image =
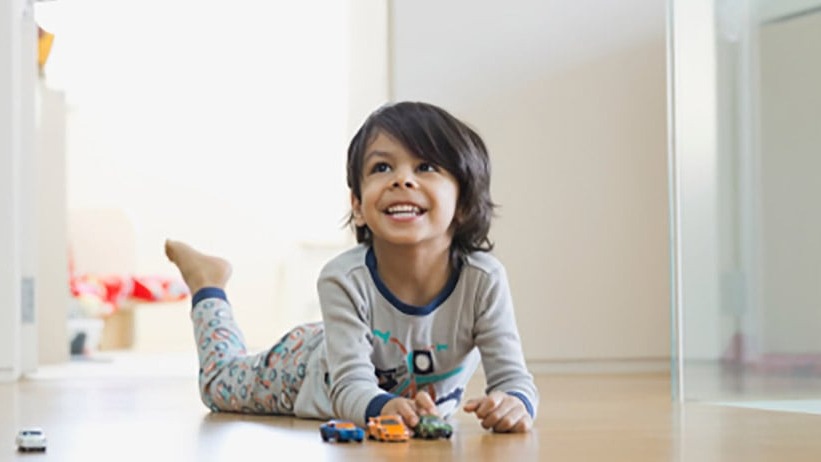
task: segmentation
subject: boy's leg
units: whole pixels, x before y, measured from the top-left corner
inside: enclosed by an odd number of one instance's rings
[[[276,414],[292,414],[294,401],[305,375],[305,366],[312,351],[321,341],[324,333],[321,323],[298,327],[287,334],[270,351],[251,356],[247,355],[244,339],[233,317],[231,307],[226,298],[224,289],[231,272],[230,264],[225,260],[203,254],[182,243],[166,241],[166,254],[179,269],[193,296],[192,318],[200,365],[200,391],[203,402],[214,411],[231,411]]]
[[[200,364],[200,391],[203,402],[212,410],[271,414],[293,415],[294,405],[306,373],[306,366],[311,354],[323,339],[324,331],[322,323],[316,323],[299,326],[289,332],[271,349],[255,355],[248,355],[242,335],[234,320],[230,306],[219,289],[206,288],[200,291],[192,312],[192,317]]]
[[[243,337],[233,317],[231,308],[220,289],[206,287],[195,294],[201,301],[194,299],[195,303],[191,313],[200,366],[199,375],[200,395],[204,404],[214,411],[254,412],[259,413],[280,413],[270,395],[262,384],[262,379],[267,372],[259,369],[259,357],[248,356]],[[208,298],[202,299],[205,294]]]

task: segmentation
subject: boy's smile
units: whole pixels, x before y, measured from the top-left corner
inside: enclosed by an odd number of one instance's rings
[[[452,237],[452,225],[456,210],[459,190],[457,180],[444,169],[415,155],[387,134],[379,133],[366,149],[364,158],[361,187],[361,200],[352,195],[355,225],[360,226],[368,225],[375,241],[381,240],[391,244],[406,245],[432,244],[438,248],[449,248]]]
[[[390,206],[384,212],[397,220],[410,220],[426,212],[426,209],[412,203],[398,203]]]

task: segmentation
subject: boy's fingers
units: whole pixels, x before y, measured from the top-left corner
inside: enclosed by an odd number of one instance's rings
[[[486,429],[491,429],[496,432],[527,432],[533,427],[532,419],[518,399],[499,392],[493,392],[485,397],[470,399],[466,401],[463,407],[464,411],[474,413],[480,420],[481,426]]]
[[[481,418],[485,418],[495,410],[499,405],[503,398],[504,397],[497,394],[492,393],[484,398],[476,410],[476,414]]]
[[[464,411],[469,412],[474,412],[478,407],[481,402],[481,399],[475,398],[466,401],[463,407]]]
[[[497,432],[511,432],[514,428],[525,416],[525,412],[517,407],[507,406],[501,406],[496,412],[483,421],[483,426],[486,428],[491,428]]]
[[[405,398],[398,397],[389,401],[382,410],[381,415],[398,415],[407,426],[415,426],[418,422],[418,416],[415,402]]]
[[[403,420],[407,426],[414,427],[418,422],[418,415],[416,411],[415,404],[413,401],[408,400],[404,400],[401,404],[399,413]]]
[[[523,433],[524,432],[530,431],[533,425],[532,419],[528,414],[514,427],[513,432]]]
[[[515,422],[511,425],[506,426],[498,428],[494,428],[495,431],[514,433],[522,433],[526,432],[530,430],[532,426],[532,420],[530,416],[524,411],[519,411],[519,415],[515,418]]]
[[[428,393],[423,391],[417,394],[415,399],[416,407],[420,414],[438,414],[436,406],[432,398]]]

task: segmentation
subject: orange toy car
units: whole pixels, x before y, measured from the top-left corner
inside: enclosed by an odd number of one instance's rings
[[[369,439],[375,439],[381,441],[407,441],[410,437],[410,432],[399,415],[385,415],[383,416],[370,417],[367,424],[367,433]]]

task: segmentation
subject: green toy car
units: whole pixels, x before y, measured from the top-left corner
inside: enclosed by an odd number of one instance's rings
[[[414,438],[432,439],[441,438],[449,439],[453,434],[452,426],[439,417],[434,415],[421,415],[418,424],[413,428],[414,434]]]

